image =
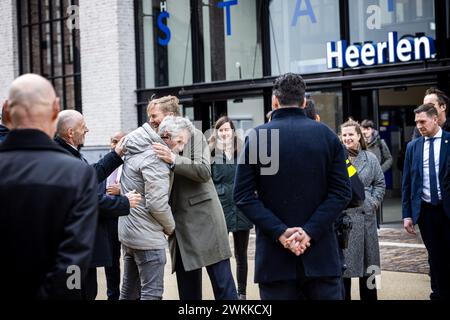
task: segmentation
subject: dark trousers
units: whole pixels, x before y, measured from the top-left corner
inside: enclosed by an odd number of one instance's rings
[[[342,277],[332,277],[310,278],[305,276],[304,269],[302,263],[299,263],[297,270],[297,280],[287,281],[281,281],[269,283],[259,283],[260,294],[261,300],[343,300],[342,291]]]
[[[113,244],[113,257],[112,266],[108,267],[105,267],[105,271],[107,286],[107,296],[109,301],[115,301],[119,300],[120,294],[120,282],[121,278],[120,261],[120,257],[121,253],[120,246],[121,248],[120,242],[116,241],[118,242]]]
[[[82,296],[84,300],[92,301],[96,299],[98,291],[97,276],[97,269],[95,268],[89,268],[87,272],[86,276],[82,285],[81,292],[82,290]]]
[[[248,258],[247,254],[250,234],[250,229],[245,231],[239,231],[233,233],[234,245],[234,250],[237,267],[237,274],[238,294],[242,295],[246,295],[247,288],[248,268]]]
[[[117,221],[112,221],[110,231],[111,238],[112,256],[112,265],[109,267],[105,267],[105,271],[107,286],[107,294],[108,300],[113,301],[119,300],[120,294],[120,287],[121,273],[120,266],[121,248],[121,244],[118,239]]]
[[[212,286],[214,294],[216,300],[237,300],[237,294],[235,285],[231,270],[230,260],[228,259],[206,267]],[[191,271],[185,271],[183,265],[179,249],[177,246],[176,259],[176,267],[175,265],[179,296],[180,300],[185,301],[195,301],[202,300],[202,269],[199,269]]]
[[[377,290],[375,289],[369,289],[367,285],[367,280],[368,282],[369,277],[361,277],[363,278],[359,278],[359,285],[360,297],[361,301],[377,301],[378,299],[377,294]],[[351,301],[351,285],[352,279],[350,278],[344,278],[345,296],[345,300],[347,301]]]
[[[442,205],[435,206],[423,202],[422,204],[420,217],[418,222],[423,241],[428,251],[431,273],[435,287],[432,297],[434,299],[450,299],[450,276],[449,272],[450,268],[450,220],[445,213]]]

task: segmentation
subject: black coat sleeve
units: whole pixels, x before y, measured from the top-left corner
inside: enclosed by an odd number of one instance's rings
[[[97,163],[92,165],[97,173],[98,183],[100,183],[107,179],[114,171],[115,170],[123,164],[123,160],[119,157],[115,151],[112,151]]]
[[[128,198],[125,196],[112,196],[100,193],[98,194],[99,208],[99,215],[103,218],[110,219],[128,215],[130,211],[130,204]]]
[[[266,208],[257,195],[258,183],[258,177],[259,173],[257,165],[250,164],[250,146],[259,143],[252,140],[257,138],[251,135],[246,138],[245,148],[237,167],[234,189],[234,200],[237,206],[250,221],[251,221],[276,243],[279,238],[289,227],[277,217],[270,209]]]
[[[46,275],[39,290],[38,297],[41,299],[81,299],[81,288],[76,285],[83,283],[83,279],[88,270],[94,245],[96,229],[98,220],[97,205],[97,184],[94,171],[90,166],[83,166],[77,169],[81,177],[79,186],[76,191],[77,195],[70,212],[67,215],[63,232],[61,236],[60,244],[57,250],[57,255],[53,265],[50,270]],[[69,288],[68,284],[75,284],[75,289]],[[72,275],[74,281],[70,280]]]
[[[327,186],[328,184],[327,196],[303,228],[308,235],[315,241],[319,241],[323,234],[328,230],[328,226],[333,224],[350,202],[352,195],[351,185],[346,166],[344,149],[337,137],[334,137],[334,150],[331,151],[333,155],[331,164],[329,168],[327,177],[328,181]]]

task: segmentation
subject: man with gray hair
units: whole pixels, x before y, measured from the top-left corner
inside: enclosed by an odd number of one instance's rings
[[[162,300],[164,288],[164,269],[166,262],[166,249],[168,245],[167,237],[174,233],[175,223],[169,203],[169,198],[172,182],[172,172],[167,164],[159,159],[153,147],[153,143],[161,143],[177,153],[181,152],[195,130],[192,124],[187,118],[168,116],[160,125],[159,135],[154,131],[148,122],[127,136],[125,143],[126,152],[121,181],[122,194],[134,190],[143,195],[145,200],[132,210],[128,216],[119,218],[119,239],[123,246],[124,258],[124,268],[123,283],[120,296],[120,300]]]

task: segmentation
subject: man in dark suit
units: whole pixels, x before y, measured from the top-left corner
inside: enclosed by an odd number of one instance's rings
[[[422,237],[429,254],[429,260],[437,290],[432,299],[450,299],[450,279],[449,275],[450,265],[450,222],[449,217],[445,212],[442,200],[448,198],[448,190],[444,189],[444,177],[450,153],[450,133],[443,131],[439,125],[438,112],[432,103],[421,106],[415,110],[417,127],[423,137],[415,140],[408,144],[405,158],[403,182],[403,209],[404,227],[409,234],[416,234],[414,226],[418,223]],[[444,206],[450,206],[450,202],[446,202]]]
[[[0,265],[0,273],[2,275],[0,299],[81,299],[80,286],[89,266],[97,222],[97,183],[93,169],[84,163],[75,159],[53,142],[60,105],[52,85],[41,76],[27,74],[14,81],[11,87],[5,113],[6,118],[12,125],[13,129],[0,147],[0,239],[4,259]]]
[[[286,74],[276,80],[273,93],[273,113],[271,122],[255,129],[246,140],[245,150],[237,169],[234,194],[237,205],[248,218],[255,223],[257,235],[256,244],[255,281],[260,285],[260,295],[263,300],[324,299],[342,300],[342,265],[338,243],[333,225],[351,199],[351,188],[345,161],[344,150],[336,134],[323,124],[308,119],[300,108],[305,106],[305,83],[301,76],[294,74]],[[271,157],[271,162],[267,161],[267,154]],[[287,246],[290,242],[295,246]]]
[[[98,183],[98,199],[99,219],[96,232],[96,237],[94,249],[90,266],[83,288],[83,292],[85,300],[95,300],[98,292],[97,281],[97,267],[103,267],[112,265],[112,258],[111,237],[109,231],[109,220],[124,216],[129,214],[130,207],[134,207],[139,203],[141,196],[132,192],[122,197],[111,196],[105,194],[106,186],[102,185],[108,177],[119,167],[123,164],[121,157],[123,151],[120,142],[114,150],[109,153],[101,160],[93,166],[97,173]],[[65,110],[60,113],[58,117],[57,134],[55,141],[63,148],[69,152],[75,157],[87,163],[79,151],[84,143],[85,139],[85,135],[89,132],[82,114],[73,110]]]

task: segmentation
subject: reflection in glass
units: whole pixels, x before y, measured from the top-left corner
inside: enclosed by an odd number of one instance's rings
[[[350,7],[350,35],[352,43],[361,43],[370,41],[376,43],[386,41],[388,33],[393,31],[398,32],[400,38],[404,36],[408,36],[413,37],[421,35],[425,35],[434,38],[436,34],[434,1],[428,0],[394,0],[393,10],[389,11],[388,1],[370,0],[353,1]]]
[[[324,72],[328,71],[326,58],[327,54],[326,46],[327,42],[340,40],[339,0],[318,0],[307,2],[308,1],[286,0],[271,0],[270,5],[270,22],[272,75],[278,75],[290,72],[301,73],[299,74]],[[311,3],[311,10],[306,13],[307,8],[305,3]],[[297,9],[296,4],[301,2],[301,7]],[[351,1],[351,6],[352,4],[357,1]],[[303,14],[293,14],[303,12]]]

